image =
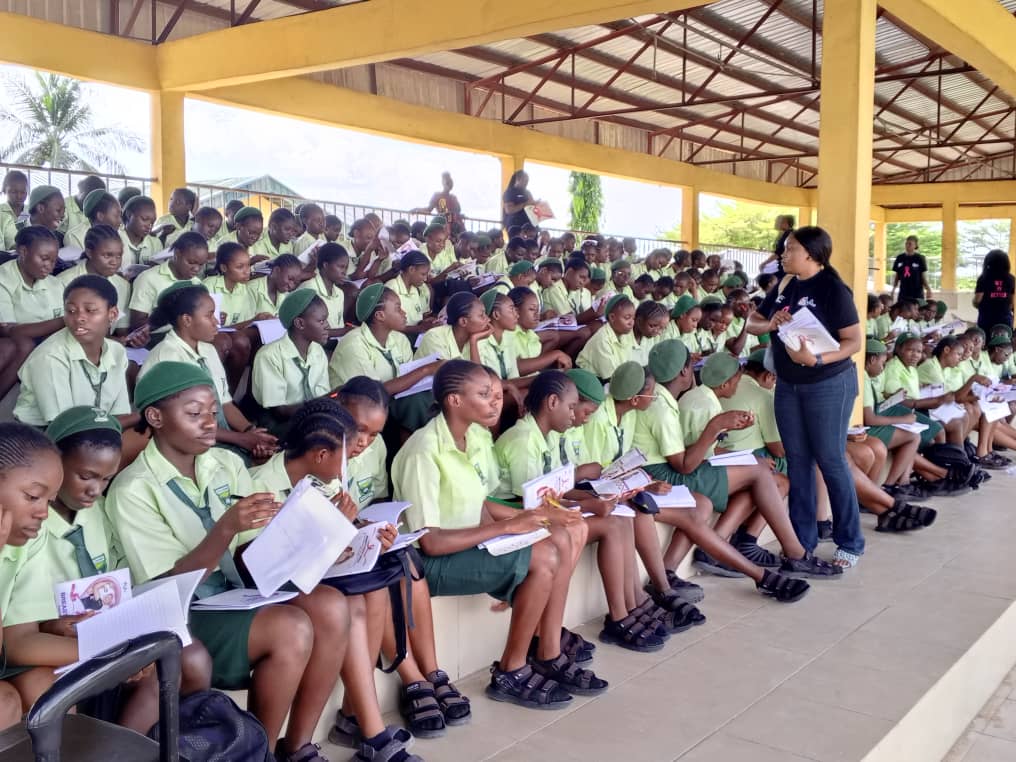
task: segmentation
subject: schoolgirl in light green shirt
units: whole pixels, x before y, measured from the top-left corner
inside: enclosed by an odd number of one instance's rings
[[[250,252],[253,260],[254,255],[252,249],[262,237],[264,230],[264,219],[261,211],[255,207],[245,206],[235,212],[232,219],[232,232],[219,236],[218,245],[228,242],[238,243]]]
[[[26,203],[29,185],[27,175],[19,170],[9,170],[4,176],[0,191],[4,193],[6,201],[0,204],[0,249],[7,251],[13,250],[15,246],[14,240],[18,231],[17,223],[22,216],[27,214]]]
[[[989,369],[990,359],[983,350],[986,339],[985,332],[976,326],[967,330],[964,335],[970,348],[967,358],[961,366],[968,377],[974,375],[987,376]]]
[[[151,234],[156,217],[156,203],[149,197],[139,195],[132,198],[125,204],[122,210],[123,227],[119,231],[124,244],[125,267],[136,265],[152,265],[151,258],[162,251],[164,247],[159,239]]]
[[[251,272],[249,254],[241,245],[230,242],[220,246],[216,252],[215,267],[216,274],[205,278],[202,283],[210,293],[219,297],[221,310],[218,316],[222,326],[235,326],[249,323],[257,317],[255,296],[251,291],[249,283]],[[261,318],[271,317],[266,313],[262,313]]]
[[[296,218],[290,210],[280,207],[272,212],[268,220],[267,229],[258,241],[249,247],[253,263],[266,259],[272,260],[283,254],[293,254],[292,242],[299,234],[299,228]]]
[[[988,352],[991,363],[991,372],[990,377],[996,382],[1011,378],[1014,374],[1012,368],[1012,357],[1013,351],[1011,337],[1004,335],[992,337],[988,343]]]
[[[129,304],[132,291],[131,284],[119,274],[123,259],[123,244],[118,232],[108,225],[96,225],[89,229],[85,237],[85,248],[83,259],[77,264],[63,271],[56,277],[65,287],[81,275],[98,275],[109,281],[117,292],[117,303],[118,315],[110,330],[112,334],[126,335],[129,328]]]
[[[169,209],[168,213],[158,218],[153,226],[153,232],[164,241],[169,235],[191,229],[192,215],[196,212],[197,202],[197,196],[190,188],[182,187],[173,190],[170,196],[168,205]]]
[[[16,239],[17,257],[0,265],[0,323],[8,324],[12,333],[31,339],[42,339],[63,328],[63,285],[51,274],[57,259],[58,243],[55,235],[49,230],[40,226],[32,225],[19,230]]]
[[[411,251],[403,255],[399,263],[399,273],[387,284],[399,297],[402,308],[406,315],[407,335],[415,336],[437,324],[436,318],[429,317],[431,293],[427,285],[431,270],[431,263],[428,257],[421,252]]]
[[[514,332],[514,342],[517,354],[516,361],[520,376],[528,376],[545,368],[552,367],[566,370],[572,366],[572,359],[563,352],[553,348],[556,344],[556,338],[544,345],[540,335],[535,330],[540,321],[540,310],[539,299],[530,288],[516,287],[507,294],[515,306],[518,322]]]
[[[521,381],[517,362],[518,350],[515,344],[515,330],[518,324],[518,314],[512,301],[507,295],[495,290],[487,290],[480,299],[489,320],[490,335],[478,342],[479,363],[494,370],[503,381],[517,381],[516,388],[528,388],[529,380]]]
[[[480,364],[479,342],[491,334],[490,321],[480,300],[470,292],[459,292],[452,296],[445,308],[448,324],[431,328],[423,335],[415,354],[417,359],[436,354],[443,360],[459,358],[468,359]]]
[[[345,297],[343,286],[346,281],[346,269],[348,265],[348,253],[341,245],[327,242],[318,249],[316,270],[313,278],[304,282],[300,288],[310,290],[319,296],[327,308],[329,333],[330,338],[340,336],[347,332],[344,313],[345,305]]]
[[[576,362],[577,366],[593,373],[602,380],[608,379],[620,365],[632,359],[635,343],[632,333],[635,322],[635,306],[627,296],[616,295],[607,302],[605,309],[607,323],[591,337],[578,355]]]
[[[170,248],[180,236],[187,232],[197,232],[208,241],[209,251],[216,251],[223,236],[219,231],[223,228],[223,218],[221,213],[213,207],[201,207],[195,214],[192,222],[166,236],[165,243],[166,247]]]
[[[106,225],[118,231],[122,223],[121,207],[115,196],[103,190],[95,190],[88,194],[84,201],[83,208],[86,218],[84,222],[75,226],[67,231],[64,238],[64,246],[78,248],[83,250],[87,247],[85,241],[90,228],[97,225]]]
[[[249,282],[248,287],[254,299],[256,315],[277,316],[280,307],[287,295],[297,289],[303,280],[303,268],[298,259],[292,255],[282,255],[269,263],[269,272],[267,276],[254,278]]]
[[[135,330],[146,323],[158,300],[161,293],[177,282],[188,282],[194,285],[200,285],[199,275],[203,273],[209,254],[206,241],[198,233],[186,233],[173,244],[173,256],[165,262],[142,272],[133,282],[130,306],[130,330]]]
[[[325,240],[326,219],[323,209],[317,204],[308,202],[300,205],[298,217],[304,228],[304,232],[292,242],[292,253],[298,256],[318,242]]]
[[[657,344],[664,339],[664,333],[669,324],[669,312],[661,305],[650,300],[639,304],[635,312],[634,326],[632,331],[633,345],[630,359],[634,360],[644,367],[647,365],[650,351]]]
[[[665,338],[673,338],[681,340],[691,354],[692,363],[698,362],[709,349],[702,346],[698,332],[702,311],[690,294],[684,294],[670,311],[671,323],[671,330],[665,333]]]

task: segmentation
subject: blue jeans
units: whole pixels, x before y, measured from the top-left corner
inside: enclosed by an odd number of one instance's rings
[[[855,365],[851,365],[842,372],[825,380],[807,384],[791,384],[781,380],[777,383],[775,393],[775,414],[787,458],[790,485],[789,508],[791,521],[800,542],[810,553],[817,545],[817,506],[815,464],[820,468],[828,490],[833,522],[833,538],[839,548],[855,554],[863,553],[865,545],[860,525],[858,504],[852,476],[845,454],[847,430],[858,388]]]

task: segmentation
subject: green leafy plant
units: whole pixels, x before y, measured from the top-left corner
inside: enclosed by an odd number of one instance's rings
[[[578,172],[571,172],[569,176],[569,189],[572,199],[569,224],[572,230],[593,233],[598,232],[603,208],[603,196],[600,176],[593,174]]]

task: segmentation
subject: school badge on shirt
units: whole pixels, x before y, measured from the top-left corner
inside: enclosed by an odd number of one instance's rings
[[[231,497],[231,491],[229,483],[212,488],[214,493],[222,505],[227,509],[232,506],[234,502]]]

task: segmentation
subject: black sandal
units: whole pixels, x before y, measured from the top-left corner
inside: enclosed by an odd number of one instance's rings
[[[485,692],[488,697],[497,701],[512,703],[522,707],[543,710],[556,710],[565,708],[572,700],[572,696],[556,681],[537,672],[529,664],[510,672],[502,671],[496,663],[491,666],[491,681]]]
[[[556,658],[544,661],[534,659],[532,665],[535,672],[557,682],[568,692],[581,695],[598,695],[607,690],[608,683],[595,675],[591,670],[583,669],[570,660],[567,655],[562,653]]]
[[[655,633],[655,621],[650,625],[644,624],[637,615],[630,614],[623,619],[615,621],[605,617],[603,630],[599,633],[599,638],[602,642],[618,646],[632,651],[646,653],[658,651],[664,647],[665,643],[664,639]]]
[[[706,618],[697,607],[691,604],[684,602],[674,590],[669,590],[653,596],[653,600],[657,607],[667,613],[664,621],[670,632],[682,632],[693,626],[697,626],[705,623]]]
[[[419,681],[404,686],[401,692],[399,710],[408,727],[409,731],[416,737],[423,738],[437,738],[446,734],[446,725],[445,718],[437,699],[434,685],[427,681]]]
[[[329,742],[336,745],[354,749],[358,749],[363,739],[362,731],[355,716],[347,716],[337,709],[335,722],[329,732],[328,737]]]
[[[638,621],[645,626],[649,627],[653,631],[655,635],[666,641],[670,636],[670,631],[666,624],[661,621],[665,613],[656,605],[651,597],[647,597],[644,601],[629,612],[629,615],[637,617]]]
[[[876,531],[881,532],[902,532],[922,529],[933,524],[937,516],[937,512],[932,509],[921,506],[917,506],[897,501],[893,507],[878,517]]]
[[[762,581],[756,583],[757,590],[764,595],[772,597],[777,601],[783,603],[793,603],[804,597],[810,589],[810,585],[805,581],[784,576],[764,569]]]
[[[561,627],[561,651],[572,657],[581,651],[591,654],[596,650],[596,645],[586,640],[579,634],[564,627]]]
[[[469,723],[471,718],[471,710],[469,698],[461,694],[444,671],[440,669],[430,673],[427,677],[434,687],[436,698],[447,725],[455,726]]]

